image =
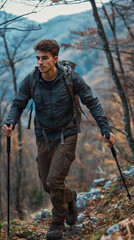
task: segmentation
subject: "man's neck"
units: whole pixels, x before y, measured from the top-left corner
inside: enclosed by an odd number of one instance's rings
[[[54,71],[50,71],[42,73],[41,72],[42,79],[49,81],[51,81],[55,79],[57,77],[58,73],[58,69],[56,67],[52,70]]]

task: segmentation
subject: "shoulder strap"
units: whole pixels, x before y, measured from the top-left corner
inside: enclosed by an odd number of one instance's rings
[[[32,69],[34,70],[30,73],[29,82],[28,80],[29,89],[31,96],[32,99],[34,96],[34,92],[37,81],[35,77],[34,78],[35,69]]]
[[[64,78],[69,92],[72,100],[73,102],[73,106],[76,118],[76,122],[78,126],[78,130],[80,133],[80,112],[86,117],[89,122],[93,125],[90,120],[87,116],[85,112],[83,110],[79,102],[78,96],[76,95],[75,94],[73,82],[72,77],[72,70],[70,66],[69,65],[67,70],[67,67],[64,67],[66,72],[65,78]]]
[[[79,120],[80,118],[78,114],[78,109],[77,105],[76,96],[74,91],[74,87],[72,79],[72,70],[70,66],[66,67],[65,66],[66,73],[64,79],[70,95],[72,100],[73,104],[74,113],[76,118],[76,123],[78,130],[78,132],[81,132],[80,127],[80,120]]]
[[[37,81],[35,77],[34,78],[35,69],[33,69],[33,70],[30,74],[30,76],[28,80],[28,85],[32,100],[34,97],[34,92],[36,85]],[[31,123],[32,114],[33,108],[33,100],[31,104],[29,111],[30,110],[29,118],[28,123],[27,129],[30,129]]]

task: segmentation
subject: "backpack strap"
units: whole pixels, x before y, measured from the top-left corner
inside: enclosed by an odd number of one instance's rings
[[[31,71],[30,76],[28,80],[28,85],[30,93],[32,100],[34,97],[34,91],[36,86],[37,80],[35,76],[36,68],[34,68],[32,72]]]
[[[34,92],[36,85],[37,81],[35,76],[34,78],[34,76],[36,69],[37,68],[33,69],[33,70],[30,74],[30,76],[28,80],[28,85],[30,93],[32,99],[34,99]],[[33,106],[34,100],[32,100],[32,102],[30,106],[30,110],[29,108],[30,111],[28,123],[27,129],[30,129],[32,116]]]
[[[75,99],[78,99],[76,95],[75,95],[73,82],[72,79],[72,70],[70,66],[66,66],[68,67],[64,67],[66,74],[65,72],[65,76],[64,79],[70,95],[73,103],[73,107],[76,120],[76,124],[78,129],[79,134],[81,132],[80,127],[80,118],[81,118],[79,114],[78,113],[78,104],[79,104],[77,100]]]
[[[33,100],[32,102],[29,110],[30,112],[28,122],[27,129],[30,129],[31,125],[32,114],[33,108]]]
[[[69,92],[73,103],[73,106],[76,119],[76,123],[78,128],[78,132],[81,132],[80,128],[81,114],[83,114],[91,124],[93,126],[94,126],[86,114],[83,110],[80,104],[79,100],[79,96],[75,95],[74,86],[72,78],[72,69],[70,65],[66,66],[64,66],[65,71],[66,73],[64,79]]]

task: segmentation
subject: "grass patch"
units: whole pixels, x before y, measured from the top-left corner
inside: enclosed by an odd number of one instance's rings
[[[110,188],[108,193],[106,197],[106,200],[108,200],[112,198],[112,196],[114,196],[117,191],[117,189],[119,185],[119,184],[120,183],[116,182],[112,184],[111,188]]]
[[[99,240],[101,236],[101,233],[96,232],[91,235],[93,236],[89,236],[84,240]]]
[[[28,238],[32,236],[34,233],[30,230],[26,229],[22,232],[21,236],[24,238]]]

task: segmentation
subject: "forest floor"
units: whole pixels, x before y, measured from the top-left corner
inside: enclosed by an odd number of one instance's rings
[[[116,240],[122,239],[125,240],[134,240],[134,181],[131,179],[126,179],[127,186],[131,195],[131,202],[128,198],[125,190],[121,180],[119,178],[117,181],[112,183],[111,187],[108,189],[104,189],[103,186],[100,187],[103,194],[101,198],[89,200],[89,203],[86,205],[84,210],[79,212],[79,214],[83,213],[85,216],[82,223],[87,222],[84,224],[78,224],[71,227],[65,224],[65,231],[63,235],[63,240],[98,240],[104,238],[101,236],[107,236],[106,232],[109,227],[117,223],[121,224],[122,228],[118,231],[114,232],[112,236],[107,239]],[[50,218],[38,221],[39,222],[31,221],[22,221],[18,219],[15,219],[10,222],[11,226],[10,227],[10,237],[9,239],[14,240],[19,240],[17,239],[26,240],[41,240],[46,239],[46,233],[49,227],[51,220],[51,216]],[[7,231],[6,222],[0,222],[0,240],[4,240],[7,239]]]

